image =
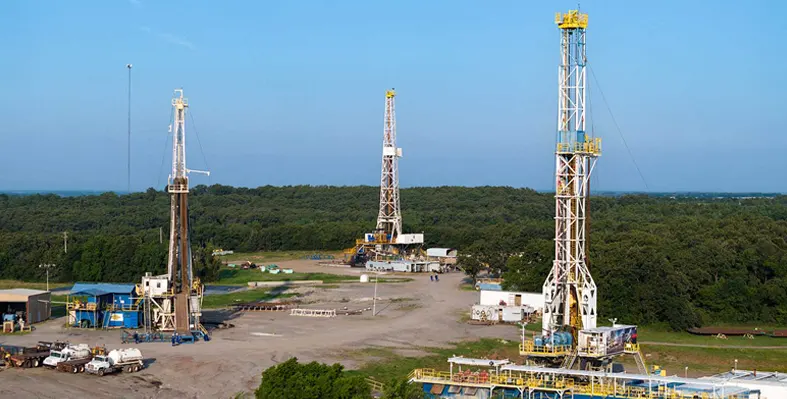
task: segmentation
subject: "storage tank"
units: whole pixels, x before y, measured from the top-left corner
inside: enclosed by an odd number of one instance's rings
[[[79,344],[77,345],[72,345],[65,348],[61,353],[68,354],[70,359],[83,359],[89,357],[91,353],[90,347],[86,344]]]
[[[122,363],[130,361],[138,360],[142,360],[142,356],[140,350],[135,348],[128,348],[126,349],[118,349],[110,351],[107,357],[111,359],[114,364]]]

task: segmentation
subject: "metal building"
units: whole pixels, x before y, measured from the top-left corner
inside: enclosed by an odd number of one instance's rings
[[[135,284],[94,283],[75,283],[67,301],[68,324],[73,327],[88,328],[136,328],[140,326],[141,298],[135,295]],[[79,300],[80,296],[84,300]]]
[[[31,289],[18,288],[12,289],[0,290],[0,313],[24,312],[24,317],[27,324],[32,324],[44,321],[51,317],[51,292]]]

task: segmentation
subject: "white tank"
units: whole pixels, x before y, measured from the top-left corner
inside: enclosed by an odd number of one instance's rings
[[[365,283],[369,282],[369,276],[366,274],[362,274],[360,277],[360,281],[361,283]]]
[[[117,364],[132,361],[138,360],[142,360],[142,356],[140,350],[133,348],[128,348],[126,349],[118,349],[110,351],[107,356],[112,362],[112,364]]]
[[[83,359],[89,357],[91,353],[90,347],[86,344],[81,344],[77,345],[71,345],[65,348],[61,352],[63,355],[67,354],[70,360]]]

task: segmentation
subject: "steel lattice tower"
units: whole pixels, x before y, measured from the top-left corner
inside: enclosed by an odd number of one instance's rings
[[[380,204],[376,229],[378,233],[385,233],[387,242],[395,242],[397,237],[401,234],[402,226],[399,192],[399,184],[398,161],[402,154],[401,149],[396,147],[395,90],[386,90],[383,145],[382,168],[380,190]]]
[[[178,88],[172,101],[174,115],[173,138],[172,170],[168,180],[168,191],[171,196],[171,218],[168,263],[167,270],[174,296],[174,307],[175,313],[174,328],[176,332],[186,334],[198,328],[200,312],[200,301],[202,288],[198,279],[194,278],[192,268],[192,257],[189,230],[188,195],[189,191],[188,180],[188,173],[192,171],[186,168],[186,153],[185,118],[188,105],[187,99],[183,97],[183,90]],[[194,171],[208,174],[210,172]]]
[[[588,16],[575,9],[565,13],[557,13],[555,21],[561,32],[561,60],[559,68],[558,119],[558,130],[556,150],[556,170],[555,257],[553,266],[543,286],[545,303],[542,327],[545,333],[560,330],[570,330],[576,336],[577,330],[596,327],[597,311],[597,289],[588,268],[586,251],[589,184],[589,178],[601,149],[599,138],[591,138],[585,131],[586,76],[586,31]]]

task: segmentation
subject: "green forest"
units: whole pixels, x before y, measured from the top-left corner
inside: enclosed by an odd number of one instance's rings
[[[617,317],[621,322],[642,324],[665,323],[676,329],[719,322],[787,324],[787,197],[740,199],[726,199],[633,195],[629,196],[593,196],[591,202],[589,265],[599,289],[600,317]],[[150,189],[142,193],[63,197],[55,195],[0,195],[0,278],[41,281],[45,278],[41,263],[57,263],[51,271],[52,281],[137,281],[145,271],[162,272],[165,268],[168,227],[169,196],[161,191]],[[198,273],[206,282],[216,278],[218,265],[208,254],[215,246],[240,252],[266,250],[340,250],[375,226],[379,192],[377,187],[267,186],[252,189],[215,185],[193,187],[190,204],[192,238]],[[539,291],[553,257],[554,202],[553,195],[506,187],[433,187],[401,189],[405,232],[424,232],[428,246],[452,247],[483,260],[495,271],[503,274],[510,288]],[[68,252],[64,252],[64,232],[68,233]],[[164,243],[159,243],[162,228]]]

